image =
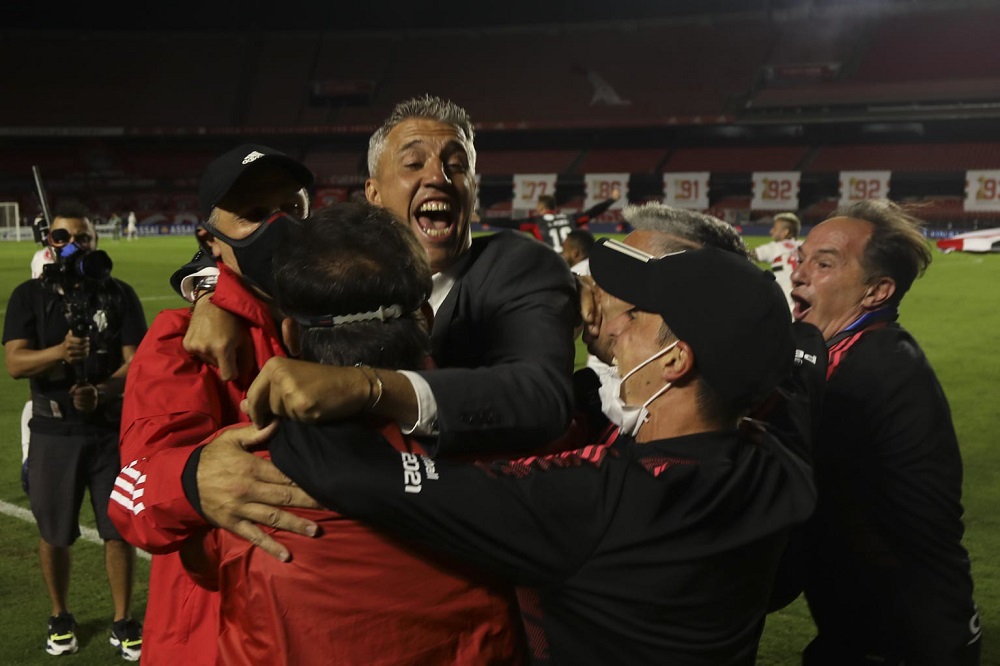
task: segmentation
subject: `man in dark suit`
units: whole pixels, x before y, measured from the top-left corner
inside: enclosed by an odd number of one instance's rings
[[[432,355],[438,368],[420,372],[366,371],[352,367],[317,366],[290,359],[268,361],[248,395],[251,416],[256,423],[268,422],[272,414],[317,420],[351,416],[363,410],[398,421],[408,434],[427,435],[431,454],[474,448],[478,451],[529,449],[551,440],[565,430],[570,417],[573,328],[578,316],[574,280],[559,256],[529,238],[507,232],[472,240],[469,223],[476,196],[474,132],[466,111],[448,101],[428,96],[400,103],[370,141],[367,200],[388,209],[415,231],[434,271]],[[235,446],[226,454],[201,459],[198,479],[213,477],[211,487],[200,488],[202,505],[208,519],[226,528],[241,519],[241,505],[280,504],[273,480],[281,475],[274,470],[255,483],[221,481],[233,467],[233,456],[246,455]],[[215,347],[219,348],[217,326],[212,326]],[[227,506],[224,512],[214,513],[214,506]]]

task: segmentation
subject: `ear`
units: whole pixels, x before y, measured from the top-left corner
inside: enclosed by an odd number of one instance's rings
[[[221,253],[217,240],[203,228],[199,227],[196,230],[196,236],[199,242],[202,246],[207,248],[215,259],[219,259],[221,257]]]
[[[895,282],[891,277],[886,276],[882,276],[873,283],[867,286],[866,290],[861,302],[862,306],[867,310],[875,310],[883,306],[893,296],[896,287]]]
[[[382,206],[382,202],[377,183],[374,178],[368,178],[365,183],[365,195],[368,202],[375,205]]]
[[[299,325],[292,317],[287,317],[281,320],[281,327],[282,337],[290,356],[297,357],[301,354],[301,350],[299,336]]]
[[[680,383],[687,377],[693,375],[695,359],[692,348],[685,341],[679,341],[677,345],[669,352],[660,359],[663,364],[662,378],[667,382],[674,384]]]

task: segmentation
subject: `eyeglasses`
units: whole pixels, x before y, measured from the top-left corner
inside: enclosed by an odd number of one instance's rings
[[[61,247],[67,245],[71,240],[80,245],[88,245],[93,242],[94,236],[88,232],[83,232],[76,234],[71,234],[67,229],[52,229],[48,235],[49,244],[55,247]]]

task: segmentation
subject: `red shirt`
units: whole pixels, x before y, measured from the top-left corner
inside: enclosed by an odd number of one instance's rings
[[[195,359],[181,347],[190,319],[189,309],[166,311],[158,316],[130,365],[122,424],[121,457],[124,464],[108,512],[127,541],[154,553],[144,631],[143,664],[196,665],[222,663],[452,664],[517,663],[522,653],[522,633],[511,589],[457,565],[444,570],[442,557],[428,558],[357,523],[326,511],[301,511],[324,528],[322,536],[314,539],[283,532],[278,537],[293,555],[292,563],[283,563],[223,530],[212,531],[184,496],[180,475],[192,451],[222,427],[248,421],[238,406],[259,369],[270,357],[284,354],[269,311],[232,273],[223,268],[212,303],[244,319],[255,349],[256,368],[231,383],[220,382],[216,369]],[[201,534],[219,559],[217,593],[196,584],[184,569],[177,551],[187,538]],[[397,427],[386,429],[386,434],[405,446]]]
[[[522,628],[510,585],[434,553],[426,556],[420,549],[389,537],[369,527],[330,511],[295,511],[321,526],[320,537],[310,538],[284,532],[277,536],[292,554],[292,561],[283,563],[228,532],[215,529],[203,540],[209,565],[198,573],[198,579],[221,590],[219,664],[350,664],[369,665],[520,664],[523,652]],[[400,451],[422,452],[416,444],[404,438],[395,424],[385,424],[381,433]]]
[[[284,355],[269,309],[246,289],[241,280],[222,266],[212,303],[244,319],[253,344],[255,367],[230,383],[221,382],[215,368],[199,361],[183,349],[182,342],[190,320],[189,308],[160,312],[137,351],[127,377],[121,427],[120,456],[123,466],[109,504],[109,516],[127,541],[154,554],[150,574],[148,603],[144,623],[143,665],[195,666],[215,664],[219,596],[196,585],[184,570],[176,551],[186,538],[210,527],[185,498],[180,475],[192,451],[223,426],[248,421],[238,406],[259,369],[271,356]]]

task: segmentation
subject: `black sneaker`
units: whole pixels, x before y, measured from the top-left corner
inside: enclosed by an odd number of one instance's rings
[[[120,656],[127,661],[134,662],[140,660],[142,644],[142,624],[132,619],[114,621],[111,632],[110,644],[119,649]]]
[[[77,652],[78,644],[75,634],[76,624],[73,615],[67,612],[63,612],[56,616],[49,617],[48,626],[48,636],[45,650],[51,655],[71,654]]]

